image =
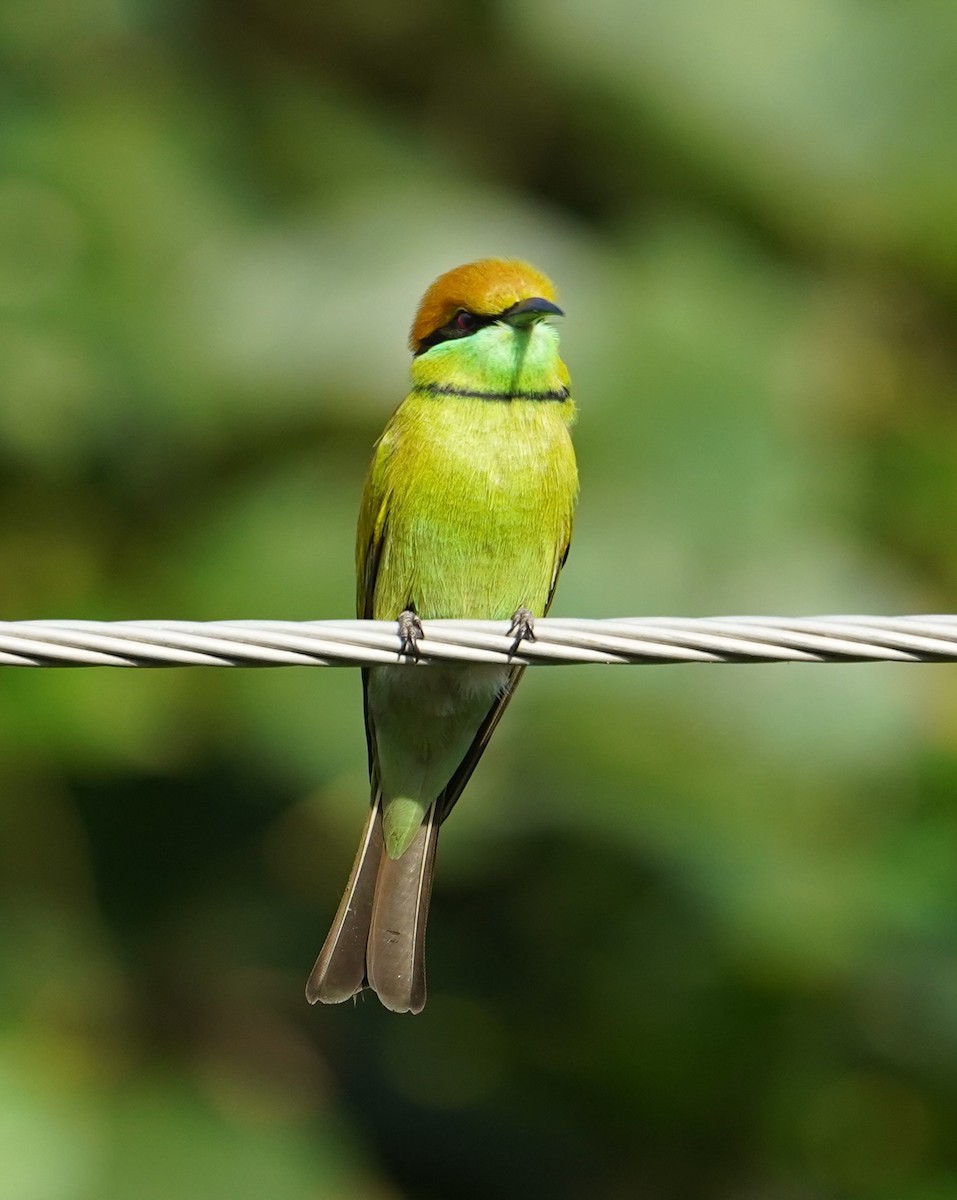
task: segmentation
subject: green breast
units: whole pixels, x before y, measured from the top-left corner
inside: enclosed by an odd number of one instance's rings
[[[422,618],[507,619],[521,606],[540,616],[545,611],[555,575],[569,540],[577,485],[576,465],[568,429],[574,410],[570,400],[496,400],[414,391],[394,415],[390,431],[395,440],[388,468],[388,524],[376,587],[375,616],[392,620],[411,603]]]

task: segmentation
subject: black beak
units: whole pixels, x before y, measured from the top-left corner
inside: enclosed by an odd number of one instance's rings
[[[517,326],[526,326],[536,319],[549,315],[564,316],[563,310],[550,301],[540,297],[531,297],[516,303],[502,313],[500,319],[508,322]]]

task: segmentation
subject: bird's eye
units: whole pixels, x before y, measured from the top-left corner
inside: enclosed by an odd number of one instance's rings
[[[456,315],[454,319],[455,328],[462,333],[471,333],[477,328],[478,322],[475,315],[465,310],[460,310]]]

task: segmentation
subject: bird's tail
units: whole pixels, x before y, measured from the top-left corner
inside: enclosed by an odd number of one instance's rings
[[[306,995],[309,1002],[337,1003],[351,998],[368,983],[385,1007],[398,1012],[421,1012],[426,1000],[425,937],[439,824],[435,804],[429,809],[412,843],[398,859],[393,860],[385,853],[382,829],[381,800],[377,795],[370,812],[351,873],[335,919],[307,983]]]

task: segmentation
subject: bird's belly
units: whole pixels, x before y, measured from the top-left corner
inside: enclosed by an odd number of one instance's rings
[[[370,671],[370,697],[374,711],[393,705],[401,706],[424,723],[441,721],[450,716],[458,716],[465,710],[484,714],[505,686],[512,668],[492,665],[478,664],[465,667],[373,667]]]
[[[500,482],[495,472],[481,472],[472,467],[464,487],[459,479],[448,475],[442,503],[420,508],[411,505],[404,530],[404,546],[390,547],[406,554],[405,572],[410,582],[410,598],[421,618],[509,619],[520,608],[527,608],[536,615],[543,614],[562,540],[561,516],[549,508],[535,478]]]
[[[509,668],[483,665],[461,667],[428,667],[376,666],[369,670],[367,698],[371,735],[374,739],[380,784],[387,806],[397,798],[406,797],[421,806],[421,813],[448,782],[465,755],[484,718],[509,679]]]

